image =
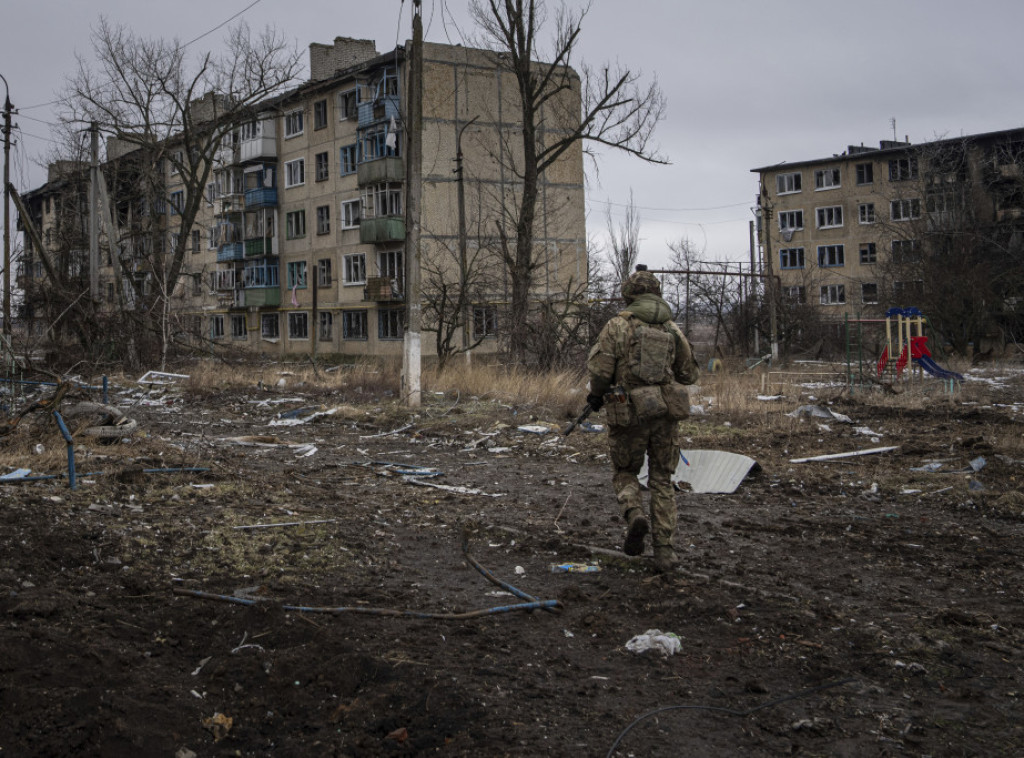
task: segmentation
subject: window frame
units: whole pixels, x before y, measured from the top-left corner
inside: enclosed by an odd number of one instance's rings
[[[779,262],[780,270],[796,270],[805,268],[805,247],[782,248],[779,251]]]
[[[342,312],[342,340],[351,340],[364,341],[368,340],[368,309],[350,309]]]
[[[824,191],[839,188],[841,187],[841,173],[839,167],[833,167],[829,168],[817,169],[814,172],[815,186],[815,191]]]
[[[305,209],[301,209],[292,211],[286,213],[286,239],[299,239],[306,236],[306,228]],[[301,226],[301,230],[297,227]]]
[[[474,339],[479,339],[496,338],[498,329],[498,310],[496,305],[490,304],[479,304],[472,307],[472,333]]]
[[[359,92],[359,87],[354,87],[349,89],[343,90],[337,93],[336,100],[339,121],[343,121],[358,118]],[[351,97],[351,102],[348,101]]]
[[[316,234],[319,236],[330,234],[331,229],[330,218],[330,205],[316,206]]]
[[[878,260],[877,253],[877,244],[874,242],[868,242],[866,243],[861,243],[859,247],[859,261],[861,265],[872,265],[877,264]]]
[[[817,247],[817,254],[818,266],[821,268],[836,268],[845,266],[845,246],[841,243],[821,245]]]
[[[901,158],[888,160],[889,176],[889,181],[894,182],[907,181],[917,179],[919,174],[919,169],[918,162],[916,157]]]
[[[799,231],[804,229],[803,209],[794,209],[796,210],[780,211],[777,218],[780,232],[789,231]],[[783,220],[789,220],[798,221],[796,225],[783,224]]]
[[[870,184],[873,184],[873,168],[874,164],[870,162],[860,163],[855,165],[855,174],[856,178],[855,182],[857,186],[862,186]]]
[[[233,340],[243,341],[247,339],[248,334],[247,321],[247,316],[244,314],[231,314],[231,336]],[[239,324],[241,324],[241,329],[237,329]]]
[[[842,205],[829,206],[819,207],[815,209],[816,225],[817,229],[827,229],[840,228],[844,226]]]
[[[846,305],[845,284],[829,284],[820,286],[820,305],[826,306],[833,305]]]
[[[317,260],[317,287],[323,289],[333,287],[333,260],[330,258],[321,258]]]
[[[309,339],[309,311],[288,311],[288,336],[289,340],[293,340],[300,341]]]
[[[329,179],[329,150],[324,152],[316,153],[314,157],[315,171],[315,182],[321,182]]]
[[[222,339],[225,337],[224,324],[224,318],[223,314],[213,314],[210,319],[210,339],[213,340]]]
[[[304,108],[298,108],[284,114],[283,118],[284,124],[284,139],[290,139],[304,134]]]
[[[325,129],[328,123],[328,100],[325,98],[313,102],[314,131]]]
[[[317,333],[317,340],[323,342],[329,342],[333,340],[333,314],[331,311],[321,310],[318,317],[318,324],[316,325]]]
[[[286,265],[286,286],[288,290],[299,289],[306,289],[308,284],[308,268],[306,260],[300,260],[296,261],[289,261]]]
[[[343,255],[343,285],[348,286],[365,285],[367,281],[366,253],[361,252],[359,253],[351,253]],[[352,278],[352,275],[356,270],[357,265],[361,272],[361,278]]]
[[[868,225],[877,223],[877,216],[875,212],[875,203],[860,203],[858,206],[858,222],[862,225]]]
[[[291,160],[284,164],[285,170],[285,189],[301,186],[305,185],[304,166],[305,161],[304,157]]]
[[[861,300],[862,304],[878,304],[878,285],[874,282],[861,282]],[[869,299],[868,288],[874,288],[874,292],[873,299]]]
[[[358,164],[358,153],[356,144],[341,146],[339,149],[339,166],[340,176],[346,176],[351,175],[357,172]]]
[[[378,341],[394,341],[404,339],[405,327],[404,318],[406,310],[405,308],[377,308],[378,334]]]
[[[776,194],[780,196],[785,195],[798,193],[802,191],[802,172],[790,172],[776,175]]]
[[[899,222],[917,220],[921,218],[921,202],[919,198],[911,198],[907,199],[898,199],[890,201],[890,219],[895,222]]]
[[[362,216],[362,203],[361,199],[341,200],[341,229],[343,230],[359,228]]]

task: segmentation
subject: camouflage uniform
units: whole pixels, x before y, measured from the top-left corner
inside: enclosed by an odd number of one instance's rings
[[[628,407],[611,407],[616,401],[608,397],[608,411],[610,453],[614,472],[613,485],[619,505],[629,526],[625,549],[628,554],[641,554],[648,526],[643,516],[641,489],[637,478],[646,452],[648,461],[652,539],[657,567],[665,571],[677,561],[672,546],[676,523],[676,508],[674,490],[670,480],[679,459],[679,450],[676,440],[678,417],[663,416],[642,423]],[[603,396],[614,387],[622,387],[629,393],[642,385],[631,369],[630,352],[635,343],[634,333],[643,323],[674,336],[674,347],[666,357],[665,377],[681,384],[694,384],[700,374],[688,341],[671,318],[671,309],[660,296],[660,282],[648,271],[639,271],[629,278],[621,290],[628,307],[611,319],[602,330],[588,357],[588,371],[592,396]]]

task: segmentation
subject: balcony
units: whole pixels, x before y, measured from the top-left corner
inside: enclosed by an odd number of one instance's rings
[[[277,151],[276,140],[273,134],[266,134],[266,124],[263,125],[265,130],[262,135],[255,138],[242,141],[239,146],[239,161],[243,163],[268,159],[273,159],[277,157]]]
[[[364,291],[364,300],[374,302],[394,302],[404,300],[404,295],[402,291],[402,283],[399,279],[388,277],[368,277]]]
[[[385,157],[360,163],[357,169],[357,180],[359,185],[364,185],[388,182],[401,182],[405,180],[405,168],[404,161],[398,157]]]
[[[265,208],[276,207],[278,203],[277,189],[273,187],[268,188],[262,187],[261,188],[249,189],[245,190],[245,207],[249,210],[261,208]]]
[[[358,107],[358,127],[362,128],[379,122],[388,121],[393,117],[399,122],[401,121],[400,100],[399,95],[386,95],[368,102],[360,103]]]
[[[247,239],[244,243],[244,254],[246,258],[273,256],[277,255],[277,242],[276,238],[270,237],[259,237],[252,239]]]
[[[404,217],[390,216],[360,220],[360,242],[364,244],[373,243],[400,242],[405,240],[406,234]]]
[[[228,262],[242,260],[244,255],[244,247],[242,242],[235,242],[222,245],[218,247],[216,262]]]
[[[279,287],[248,287],[242,290],[241,307],[260,307],[279,306],[281,302],[281,291]]]

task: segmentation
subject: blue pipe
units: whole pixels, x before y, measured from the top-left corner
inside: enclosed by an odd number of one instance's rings
[[[62,417],[58,411],[54,409],[53,414],[56,420],[59,429],[67,444],[68,469],[69,485],[71,490],[77,489],[77,483],[75,469],[73,439]]]

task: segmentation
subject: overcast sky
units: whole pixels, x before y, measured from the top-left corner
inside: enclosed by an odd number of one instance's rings
[[[1024,126],[1024,2],[1016,0],[866,0],[776,0],[769,2],[662,0],[594,0],[583,26],[581,60],[593,65],[616,61],[659,81],[668,101],[667,119],[658,126],[656,140],[672,165],[657,166],[605,152],[588,183],[588,235],[598,243],[604,241],[608,210],[619,224],[631,190],[641,218],[641,259],[654,267],[668,263],[668,243],[688,237],[711,260],[748,260],[748,224],[758,187],[753,167],[830,156],[853,144],[874,145],[895,135],[913,142]],[[161,3],[138,0],[2,0],[3,22],[0,28],[0,72],[7,80],[20,127],[12,157],[12,180],[19,189],[31,189],[46,180],[44,170],[35,164],[45,151],[54,115],[50,105],[64,78],[75,70],[75,52],[90,55],[89,34],[101,14],[144,35],[192,41],[239,13],[255,29],[273,25],[301,48],[339,36],[374,39],[381,53],[411,37],[410,0],[177,0]],[[468,0],[422,0],[426,40],[459,43],[475,32],[467,12]],[[226,28],[220,28],[190,45],[191,50],[215,49]]]

